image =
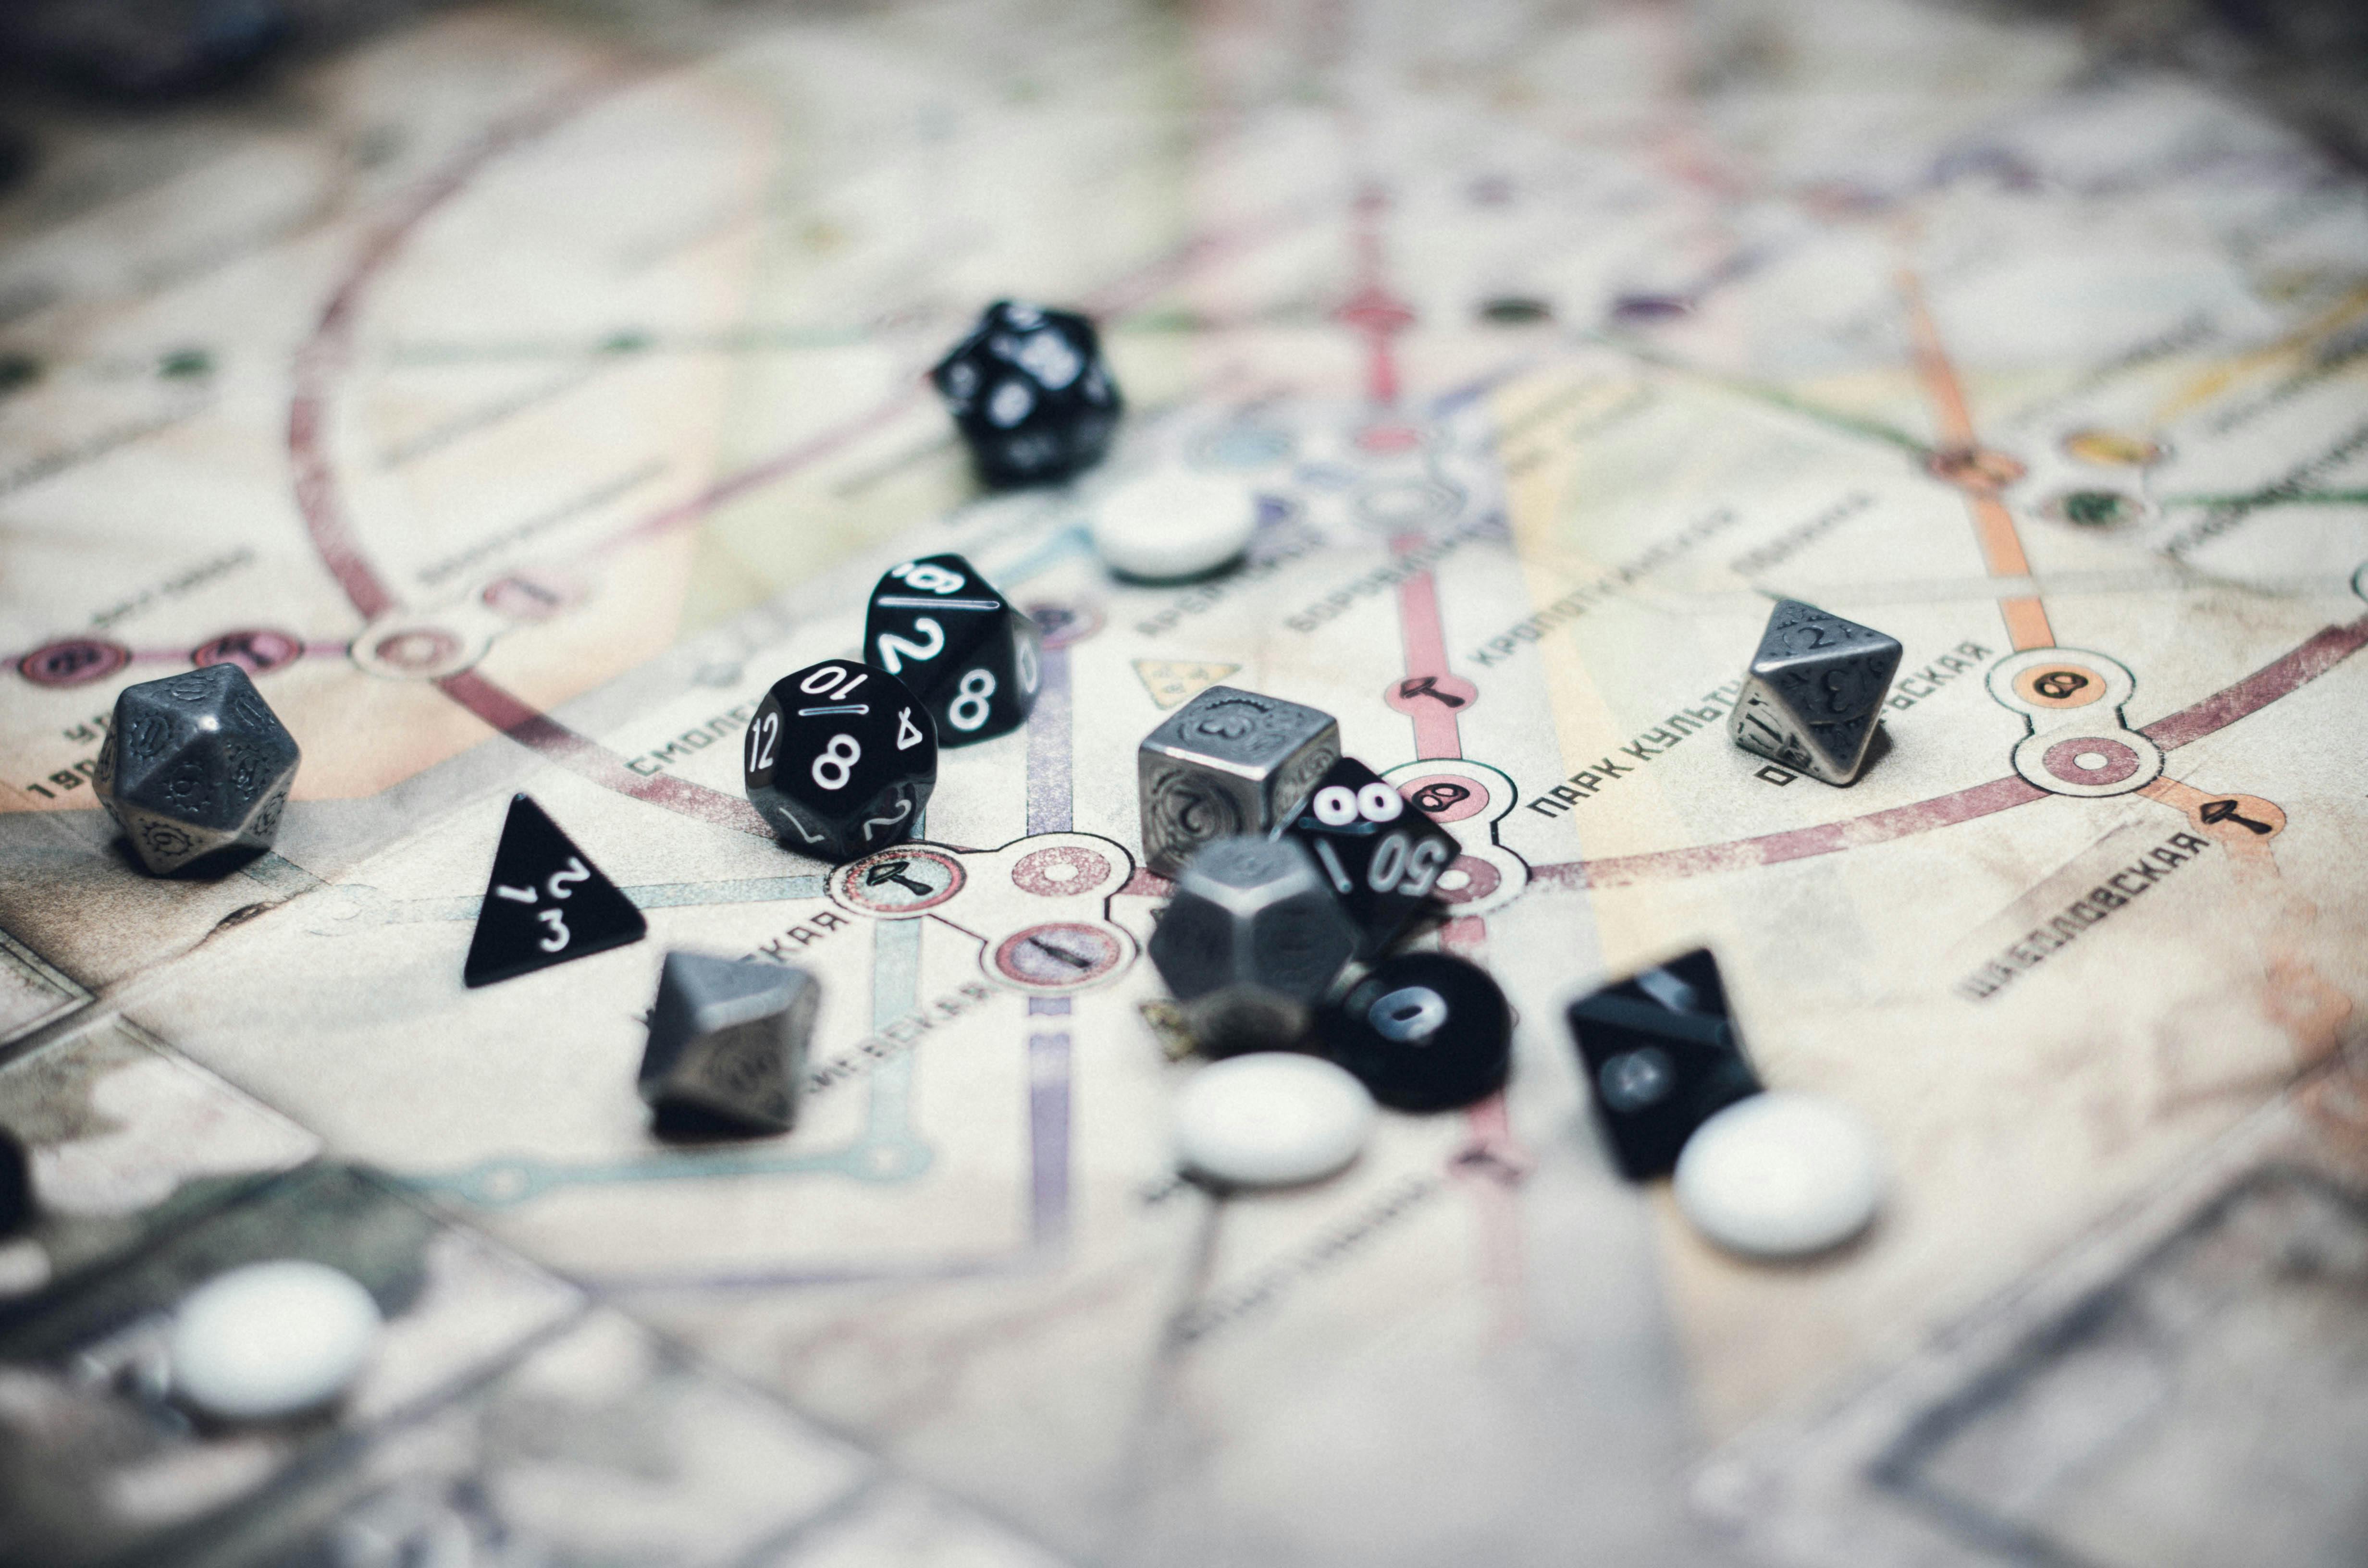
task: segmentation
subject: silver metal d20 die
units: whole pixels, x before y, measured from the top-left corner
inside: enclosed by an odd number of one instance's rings
[[[93,778],[97,796],[123,830],[142,868],[155,876],[182,871],[224,849],[270,847],[302,756],[298,745],[239,665],[222,662],[186,673],[128,687],[120,694]]]
[[[1892,637],[1797,601],[1783,600],[1772,611],[1729,723],[1736,744],[1830,784],[1849,785],[1864,767],[1883,704],[1902,656],[1902,644]]]
[[[1158,874],[1174,876],[1200,846],[1227,835],[1265,833],[1290,817],[1341,754],[1337,720],[1312,708],[1222,685],[1203,690],[1147,736],[1138,749],[1139,791],[1145,863]]]
[[[1328,887],[1313,856],[1295,839],[1241,835],[1216,840],[1200,849],[1183,869],[1173,897],[1149,943],[1149,955],[1171,992],[1184,1004],[1188,1026],[1214,1051],[1288,1044],[1304,1030],[1314,1006],[1328,990],[1356,949],[1357,928]]]
[[[642,1098],[663,1115],[687,1111],[756,1132],[783,1132],[794,1124],[810,1035],[820,997],[819,983],[805,971],[757,960],[734,960],[676,950],[665,960],[637,1085]]]

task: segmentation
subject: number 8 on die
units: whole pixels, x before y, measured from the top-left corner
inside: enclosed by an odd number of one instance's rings
[[[937,722],[940,744],[958,746],[1008,733],[1025,721],[1034,703],[1041,672],[1041,633],[1030,618],[1011,606],[962,555],[947,553],[901,562],[882,575],[871,594],[863,650],[878,667],[907,683]]]
[[[850,859],[915,835],[936,779],[938,738],[936,722],[918,697],[892,672],[856,660],[830,660],[794,672],[775,683],[759,704],[745,735],[743,760],[747,796],[787,848],[835,862]]]

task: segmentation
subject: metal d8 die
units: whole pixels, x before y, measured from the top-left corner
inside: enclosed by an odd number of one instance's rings
[[[1138,754],[1140,806],[1146,864],[1156,872],[1173,877],[1200,846],[1223,836],[1266,833],[1291,817],[1341,754],[1338,724],[1332,717],[1312,708],[1224,686],[1212,686],[1198,695],[1144,738]]]
[[[1798,601],[1782,600],[1771,612],[1729,724],[1736,745],[1832,785],[1853,783],[1865,765],[1882,706],[1903,653],[1897,640]]]

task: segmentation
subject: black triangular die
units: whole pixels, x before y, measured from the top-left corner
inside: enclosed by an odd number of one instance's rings
[[[534,801],[522,792],[513,796],[462,973],[465,985],[472,987],[494,983],[565,961],[641,940],[648,929],[642,915]]]

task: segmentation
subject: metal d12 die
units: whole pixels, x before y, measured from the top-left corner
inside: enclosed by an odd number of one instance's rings
[[[100,801],[122,828],[143,869],[163,876],[187,869],[222,850],[268,848],[273,841],[302,756],[295,742],[238,665],[225,662],[124,688],[117,701],[110,733],[97,759],[93,786]]]
[[[1432,887],[1457,853],[1456,840],[1359,760],[1344,756],[1334,763],[1294,815],[1279,831],[1308,846],[1359,932],[1358,958],[1369,959],[1391,943],[1415,916],[1430,906]]]
[[[1154,965],[1183,1007],[1188,1026],[1210,1054],[1288,1046],[1305,1031],[1313,1005],[1328,990],[1352,955],[1357,934],[1305,847],[1292,838],[1237,835],[1205,845],[1187,863],[1147,948]]]
[[[734,960],[677,951],[667,954],[650,1019],[648,1040],[638,1080],[639,1094],[665,1119],[717,1121],[736,1130],[758,1132],[787,1131],[794,1122],[809,1040],[819,1001],[820,984],[803,970],[757,960]]]
[[[874,664],[905,682],[937,721],[939,744],[950,748],[1001,735],[1024,723],[1035,702],[1041,678],[1041,633],[1033,619],[1009,604],[962,556],[950,552],[902,562],[883,574],[871,593],[863,642]]]
[[[1337,722],[1328,714],[1294,703],[1224,686],[1213,686],[1200,693],[1145,738],[1138,752],[1139,800],[1145,863],[1158,874],[1174,876],[1199,846],[1224,836],[1270,832],[1292,814],[1341,755]]]
[[[915,694],[892,674],[854,660],[829,660],[796,671],[774,684],[760,703],[746,734],[743,759],[746,795],[786,847],[834,862],[849,859],[913,836],[937,779],[936,723]]]
[[[1864,767],[1881,708],[1903,653],[1897,640],[1801,602],[1783,599],[1770,615],[1729,724],[1736,744],[1833,785],[1850,785]]]

